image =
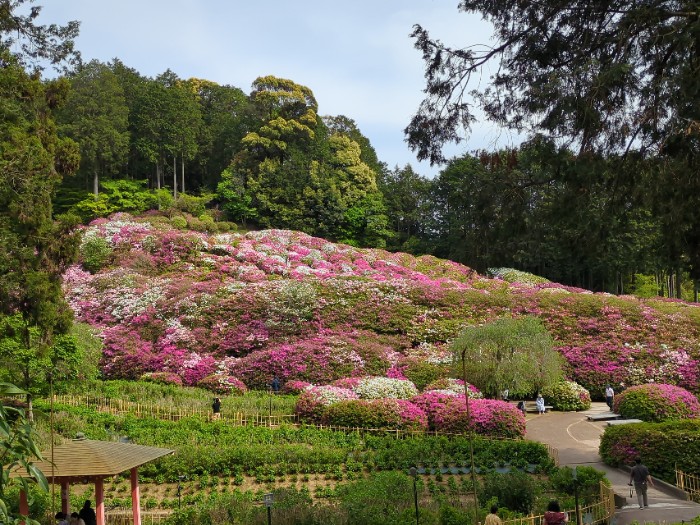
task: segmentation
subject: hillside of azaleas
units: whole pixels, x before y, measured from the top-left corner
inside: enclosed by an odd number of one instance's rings
[[[343,377],[372,375],[402,377],[417,369],[446,367],[450,360],[449,344],[465,325],[485,322],[504,315],[535,315],[541,318],[567,362],[566,376],[599,395],[605,383],[632,385],[653,381],[679,385],[696,393],[700,392],[700,310],[693,304],[667,299],[643,299],[597,294],[535,279],[516,282],[488,278],[458,264],[428,256],[417,257],[374,249],[360,249],[291,231],[269,230],[244,233],[204,233],[174,229],[167,218],[155,214],[141,217],[119,214],[92,222],[84,231],[81,261],[66,272],[64,279],[65,292],[78,320],[97,327],[105,344],[101,364],[104,377],[136,379],[146,375],[192,386],[215,377],[239,379],[249,388],[265,388],[275,375],[284,383],[298,381],[324,385]]]

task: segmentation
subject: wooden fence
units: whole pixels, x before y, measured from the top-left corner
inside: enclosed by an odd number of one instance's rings
[[[584,523],[593,525],[600,524],[608,524],[614,516],[615,512],[614,492],[612,488],[601,482],[600,485],[600,500],[590,505],[579,507],[579,521],[576,520],[576,510],[574,509],[567,511],[570,523]],[[516,519],[503,520],[503,525],[545,525],[544,515],[515,518]]]
[[[116,509],[105,512],[105,519],[106,525],[134,525],[133,514],[131,510],[126,510]],[[171,511],[158,510],[160,511],[141,511],[141,525],[160,525],[165,523],[166,519],[171,515]]]
[[[686,473],[677,469],[675,470],[676,478],[676,486],[688,494],[689,499],[700,503],[700,476]]]

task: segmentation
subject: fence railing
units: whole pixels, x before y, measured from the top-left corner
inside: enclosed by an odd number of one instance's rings
[[[677,469],[675,470],[676,478],[676,486],[688,494],[688,497],[695,502],[700,502],[700,476],[686,473]]]
[[[567,512],[570,523],[584,523],[593,525],[600,524],[608,524],[614,516],[615,512],[614,492],[612,488],[601,482],[600,485],[600,500],[592,504],[580,507],[578,511],[580,516],[577,522],[576,517],[576,509],[572,509]],[[544,515],[532,516],[503,520],[503,525],[545,525]]]
[[[134,525],[132,510],[112,510],[105,513],[105,519],[106,525]],[[141,525],[160,525],[165,523],[166,519],[171,515],[171,511],[141,511]]]

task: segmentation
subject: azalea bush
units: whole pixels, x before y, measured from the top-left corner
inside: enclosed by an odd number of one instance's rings
[[[211,374],[198,382],[198,386],[218,394],[225,395],[242,395],[246,393],[248,389],[244,383],[238,379],[234,377],[221,374]]]
[[[375,429],[426,430],[428,426],[427,415],[423,410],[410,402],[402,399],[388,398],[384,399],[365,399],[341,401],[330,405],[326,408],[323,418],[325,424],[354,428],[357,427]]]
[[[418,394],[418,389],[411,381],[402,379],[395,379],[384,377],[365,377],[360,379],[353,389],[361,399],[380,399],[385,398],[408,399]]]
[[[672,385],[651,383],[644,385],[631,387],[615,396],[613,409],[626,418],[634,418],[650,422],[659,422],[669,420],[700,418],[700,403],[696,397],[685,389]]]
[[[456,433],[465,433],[472,431],[482,435],[500,438],[522,438],[525,434],[525,417],[514,405],[500,400],[476,399],[469,401],[469,418],[467,414],[467,405],[463,396],[444,398],[444,402],[436,403],[431,417],[436,431]]]
[[[301,393],[297,401],[295,408],[295,412],[302,421],[314,423],[318,423],[322,421],[325,415],[326,408],[331,405],[340,401],[358,399],[358,395],[349,389],[327,385],[323,386],[316,386],[308,388]]]
[[[586,410],[591,407],[591,400],[590,393],[583,387],[575,382],[562,380],[542,390],[542,394],[549,404],[551,404],[554,410],[569,411],[575,411]]]
[[[425,386],[424,391],[440,390],[444,390],[463,395],[465,391],[465,385],[464,380],[452,378],[441,378],[430,383]],[[483,398],[483,394],[473,385],[467,383],[467,390],[469,393],[469,397],[476,399]]]

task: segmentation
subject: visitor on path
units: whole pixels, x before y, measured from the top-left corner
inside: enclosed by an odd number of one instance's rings
[[[544,399],[541,394],[542,393],[538,393],[537,397],[535,402],[538,413],[539,414],[544,414],[546,409],[545,408],[545,403]]]
[[[79,513],[79,517],[85,522],[85,525],[96,525],[96,515],[94,509],[91,508],[91,500],[86,500],[82,508]]]
[[[641,461],[641,457],[635,457],[635,466],[631,469],[629,485],[633,484],[636,492],[639,506],[639,509],[648,508],[647,488],[647,484],[654,485],[648,469]]]
[[[517,409],[521,411],[524,417],[525,415],[526,417],[526,406],[524,401],[522,400],[520,401],[519,401],[517,405]]]
[[[215,420],[220,419],[221,402],[219,397],[215,397],[212,404],[213,415],[213,419]]]
[[[489,513],[485,520],[484,525],[502,525],[502,520],[497,516],[498,509],[498,505],[492,505]]]
[[[280,381],[278,377],[274,376],[270,385],[271,386],[271,390],[275,393],[279,393],[280,387]]]
[[[552,500],[548,505],[547,510],[544,515],[544,525],[561,525],[569,521],[568,515],[564,512],[561,511],[558,501]]]
[[[502,400],[507,402],[508,400],[509,402],[509,389],[505,388],[501,393]]]
[[[614,391],[612,387],[608,384],[605,389],[605,395],[606,403],[611,411],[613,410]]]
[[[83,519],[82,520],[77,512],[73,512],[70,517],[68,521],[68,525],[86,525]]]

